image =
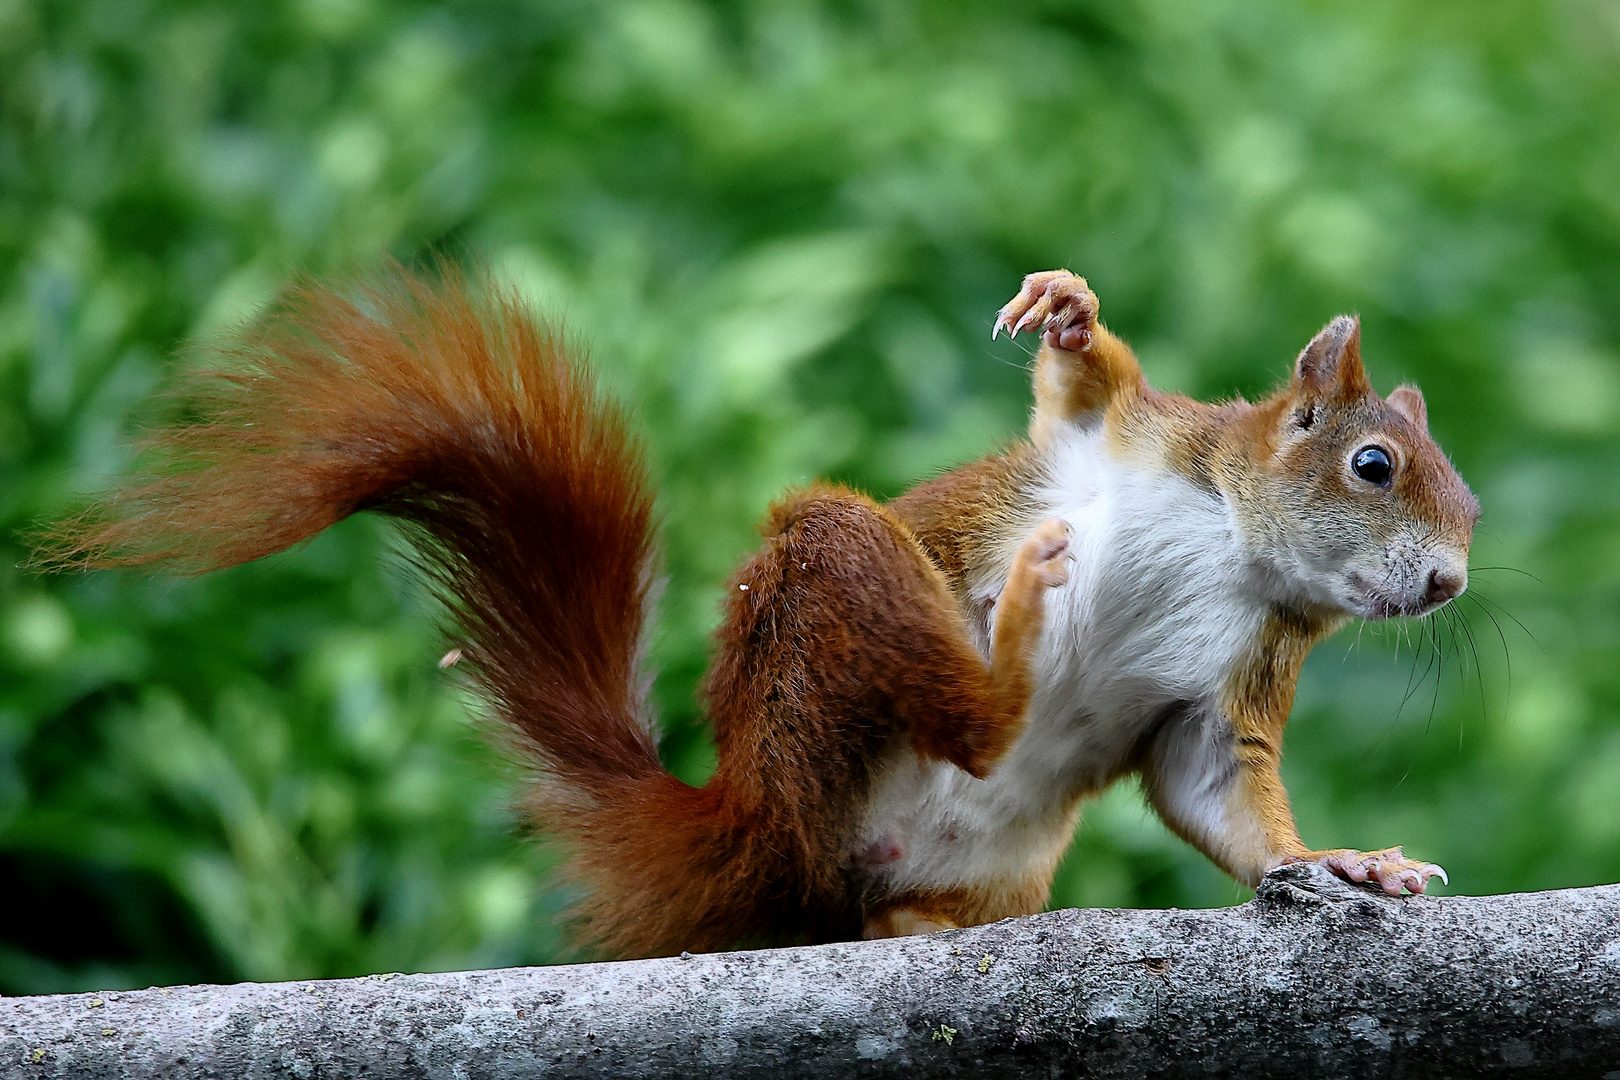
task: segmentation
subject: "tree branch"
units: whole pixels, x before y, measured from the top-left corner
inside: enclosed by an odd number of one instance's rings
[[[1254,901],[1232,910],[1069,910],[921,938],[611,964],[24,998],[0,1001],[0,1075],[23,1077],[635,1077],[705,1080],[740,1075],[789,1078],[984,1076],[1472,1076],[1540,1069],[1561,1077],[1620,1077],[1620,886],[1479,898],[1392,898],[1335,881],[1313,866],[1295,866],[1270,874]]]

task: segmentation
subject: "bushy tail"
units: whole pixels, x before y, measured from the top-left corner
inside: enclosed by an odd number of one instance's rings
[[[312,285],[293,291],[276,313],[243,333],[218,369],[190,377],[180,392],[194,420],[152,437],[146,449],[150,471],[86,514],[59,527],[46,541],[46,563],[92,567],[167,563],[194,572],[232,566],[283,550],[359,510],[377,510],[410,524],[419,563],[463,624],[465,654],[486,697],[539,768],[535,802],[545,827],[573,845],[575,869],[592,892],[584,904],[585,935],[616,952],[636,954],[722,945],[751,921],[746,829],[718,791],[687,788],[661,768],[638,664],[651,582],[652,499],[640,447],[557,341],[507,295],[475,300],[465,280],[450,270],[433,286],[397,268],[379,284],[344,292]]]

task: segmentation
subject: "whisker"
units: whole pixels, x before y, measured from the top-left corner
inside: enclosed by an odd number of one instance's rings
[[[1509,572],[1516,573],[1529,578],[1545,586],[1547,583],[1536,575],[1515,567],[1503,566],[1482,566],[1476,567],[1470,566],[1467,571],[1471,574],[1477,572]]]
[[[1027,372],[1032,371],[1034,366],[1034,360],[1032,354],[1027,362],[1021,363],[987,352],[987,357],[995,362]]]
[[[1499,622],[1489,609],[1478,603],[1479,598],[1475,597],[1476,606],[1492,623],[1497,633],[1503,650],[1507,685],[1505,691],[1504,714],[1511,701],[1512,678],[1511,661],[1511,653],[1502,628]]]
[[[1431,698],[1431,705],[1425,725],[1425,734],[1431,729],[1438,703],[1438,699],[1443,681],[1445,666],[1445,659],[1442,644],[1437,634],[1432,634],[1432,640],[1438,667],[1433,694]],[[1427,617],[1424,622],[1429,623]]]
[[[1406,620],[1402,619],[1394,623],[1395,637],[1395,657],[1398,661],[1400,645],[1403,640],[1410,646],[1412,643],[1410,633],[1410,628]],[[1420,646],[1415,652],[1421,652]]]
[[[1483,719],[1487,711],[1483,673],[1471,632],[1464,620],[1459,631],[1458,614],[1448,606],[1437,610],[1443,615],[1454,651],[1466,644],[1468,651],[1460,654],[1459,686],[1465,688],[1468,657],[1472,654],[1476,681],[1479,686],[1480,699]],[[1459,712],[1459,753],[1463,747],[1465,726],[1463,716]]]
[[[1477,592],[1465,592],[1463,596],[1472,596],[1477,604],[1488,604],[1515,623],[1544,653],[1548,652],[1543,645],[1527,627],[1503,605]]]
[[[1474,659],[1481,706],[1481,720],[1488,725],[1489,713],[1485,690],[1485,681],[1476,641],[1472,628],[1466,617],[1458,610],[1454,615],[1455,620],[1461,625],[1464,635]],[[1463,720],[1459,717],[1459,746],[1461,746],[1463,735]]]
[[[1441,616],[1440,620],[1445,628],[1451,649],[1455,652],[1461,648],[1461,638],[1450,607],[1448,605],[1438,609],[1434,614]],[[1468,655],[1461,652],[1458,656],[1460,682],[1465,682],[1467,675],[1467,666]],[[1478,675],[1478,667],[1476,663],[1475,671]]]
[[[1421,641],[1424,639],[1420,637],[1420,645],[1414,652],[1412,669],[1409,678],[1407,689],[1391,717],[1392,721],[1398,717],[1427,679],[1430,672],[1434,670],[1435,662],[1435,654],[1431,654],[1430,660],[1420,676],[1417,672],[1417,666],[1422,657]],[[1420,634],[1422,628],[1420,623]]]

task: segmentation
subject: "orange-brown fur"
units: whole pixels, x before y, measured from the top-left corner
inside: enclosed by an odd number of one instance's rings
[[[1233,725],[1241,776],[1232,796],[1248,804],[1262,826],[1268,850],[1296,857],[1306,853],[1295,828],[1287,793],[1280,776],[1284,728],[1290,713],[1299,675],[1308,652],[1335,623],[1280,609],[1265,624],[1250,656],[1233,674],[1224,707]],[[1230,873],[1242,872],[1232,858],[1217,860]]]
[[[965,586],[971,570],[985,559],[985,546],[1027,530],[1028,504],[1026,493],[1039,480],[1039,471],[1030,447],[1022,443],[1001,454],[992,455],[925,482],[889,504],[891,510],[906,524],[932,559],[945,574],[963,605],[967,603]]]
[[[938,930],[983,924],[1041,911],[1050,895],[1052,871],[1048,868],[1032,868],[1032,872],[1019,880],[999,882],[990,888],[959,887],[954,889],[904,893],[888,898],[880,905],[875,905],[868,917],[863,937],[870,939],[932,932]]]

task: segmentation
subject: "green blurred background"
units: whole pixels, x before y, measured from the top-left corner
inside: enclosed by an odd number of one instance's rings
[[[297,272],[345,273],[438,251],[488,264],[576,336],[647,427],[661,487],[670,584],[655,652],[669,763],[699,781],[713,760],[691,700],[719,592],[774,492],[829,475],[886,495],[1017,435],[1027,408],[1026,341],[989,343],[990,318],[1026,272],[1063,265],[1086,274],[1157,385],[1202,395],[1263,394],[1326,318],[1358,309],[1375,384],[1421,383],[1437,434],[1482,498],[1473,587],[1449,621],[1349,628],[1310,659],[1288,741],[1287,777],[1308,843],[1373,847],[1399,842],[1449,868],[1454,893],[1548,888],[1620,880],[1620,8],[1607,0],[941,2],[937,0],[569,0],[432,4],[370,0],[0,0],[0,991],[8,993],[507,965],[565,958],[546,852],[524,838],[512,812],[513,772],[481,739],[464,693],[434,665],[447,644],[385,525],[357,519],[288,554],[201,580],[31,576],[20,532],[116,476],[176,352],[254,314]],[[1054,905],[1226,905],[1245,894],[1153,821],[1128,785],[1090,806]]]

